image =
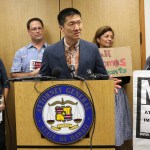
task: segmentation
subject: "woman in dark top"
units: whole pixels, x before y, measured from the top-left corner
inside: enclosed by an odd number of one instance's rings
[[[0,101],[0,113],[2,113],[2,121],[0,121],[0,150],[6,150],[5,139],[5,120],[4,115],[5,105],[5,101],[8,95],[9,90],[10,86],[8,80],[5,68],[3,63],[1,59],[0,60],[0,98],[1,96]]]
[[[124,141],[132,138],[131,120],[130,115],[130,111],[129,107],[128,100],[126,93],[123,87],[119,89],[118,90],[118,94],[115,94],[115,112],[116,126],[115,124],[116,132],[116,149],[118,150],[122,148],[119,146],[123,145]],[[94,39],[94,43],[96,43],[99,48],[108,48],[112,47],[114,39],[114,32],[111,27],[107,26],[103,26],[96,31]],[[115,79],[121,79],[122,81],[120,84],[121,86],[130,82],[130,76],[125,76],[123,77],[118,77]]]

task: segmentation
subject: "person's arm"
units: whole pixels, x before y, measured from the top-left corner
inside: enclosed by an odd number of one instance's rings
[[[3,93],[2,97],[3,95],[2,102],[0,102],[0,111],[3,111],[5,108],[5,103],[8,96],[9,90],[9,88],[4,88]]]
[[[40,68],[39,68],[37,69],[36,69],[31,72],[11,72],[10,74],[12,78],[18,78],[22,77],[35,76],[39,74]]]
[[[1,59],[0,61],[0,72],[1,76],[0,80],[1,88],[1,92],[0,90],[2,97],[3,95],[3,99],[0,105],[0,109],[1,111],[4,110],[5,106],[5,104],[4,100],[6,100],[9,92],[10,86],[6,72],[4,65]]]
[[[10,74],[12,78],[14,78],[18,77],[17,74],[21,72],[22,64],[22,60],[21,56],[22,54],[21,50],[22,49],[18,50],[15,54],[13,61],[13,64],[12,65]]]
[[[96,64],[95,68],[94,73],[99,73],[103,74],[108,75],[106,68],[105,68],[103,60],[99,51],[98,47],[96,45],[95,56]]]
[[[120,80],[123,81],[118,84],[121,86],[130,82],[130,76],[125,76],[121,77],[115,78]]]
[[[23,53],[21,48],[20,50],[17,51],[14,58],[13,63],[11,70],[11,73],[10,74],[12,78],[18,78],[31,76],[35,76],[39,74],[39,70],[41,70],[39,68],[31,72],[24,72],[20,71],[22,70],[22,57]]]
[[[118,77],[119,78],[111,76],[110,75],[110,79],[113,79],[114,80],[115,90],[116,95],[118,93],[118,89],[121,88],[123,87],[121,86],[130,82],[130,76]]]
[[[115,90],[115,94],[119,93],[118,92],[118,89],[122,88],[121,87],[120,82],[121,84],[122,80],[117,78],[114,78],[111,74],[109,79],[113,79],[114,81],[114,85],[115,89],[113,90]]]
[[[9,91],[11,89],[8,88],[4,88],[4,98],[6,101],[9,93]]]

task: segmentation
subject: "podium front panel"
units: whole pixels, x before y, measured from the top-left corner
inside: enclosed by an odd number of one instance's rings
[[[55,85],[64,84],[72,85],[79,88],[87,94],[89,98],[91,98],[88,90],[84,82],[80,81],[76,81],[72,80],[73,81],[40,81],[36,82],[34,81],[14,82],[12,86],[14,90],[12,91],[14,96],[15,113],[16,121],[15,119],[16,129],[16,135],[17,147],[25,150],[28,146],[28,150],[35,148],[41,150],[42,146],[45,150],[45,147],[53,149],[58,146],[63,146],[66,150],[71,148],[67,148],[68,145],[63,145],[51,142],[45,138],[42,138],[40,133],[37,128],[34,122],[33,113],[34,106],[37,99],[41,92],[50,87]],[[115,141],[115,127],[114,123],[115,117],[114,119],[115,114],[114,109],[114,84],[113,80],[100,80],[102,81],[94,80],[86,81],[89,88],[91,92],[94,102],[96,113],[96,120],[95,129],[92,141],[93,148],[104,150],[108,148],[112,150],[114,149]],[[77,146],[79,150],[80,148],[84,150],[84,146],[86,147],[90,145],[90,139],[92,132],[93,127],[89,133],[89,138],[84,138],[81,140],[72,144],[68,144],[73,147],[71,149],[76,149]]]

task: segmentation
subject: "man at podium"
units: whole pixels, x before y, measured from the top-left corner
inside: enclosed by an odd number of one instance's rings
[[[64,38],[55,44],[52,45],[47,47],[44,52],[42,62],[42,66],[40,70],[40,74],[43,76],[47,76],[51,75],[53,70],[56,68],[60,68],[61,72],[60,78],[65,79],[71,79],[72,77],[68,67],[71,65],[75,67],[74,72],[79,76],[86,76],[87,72],[87,70],[91,70],[92,73],[97,73],[105,75],[108,75],[103,63],[103,61],[100,55],[98,48],[95,44],[88,42],[82,39],[80,39],[82,28],[82,23],[81,14],[77,9],[71,8],[66,8],[59,12],[57,19],[58,19],[59,27],[61,31],[64,35]],[[119,81],[121,80],[115,81],[116,87],[120,89],[120,86],[116,84],[122,81]]]

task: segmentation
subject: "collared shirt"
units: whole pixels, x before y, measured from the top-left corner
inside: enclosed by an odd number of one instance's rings
[[[43,53],[45,49],[45,48],[49,45],[45,42],[43,46],[42,46],[40,50],[39,50],[32,45],[32,43],[31,43],[28,45],[18,50],[15,55],[13,62],[13,64],[11,69],[11,73],[14,72],[30,72],[32,71],[30,67],[30,61],[33,60],[42,61]]]
[[[78,40],[77,44],[72,47],[69,46],[66,42],[65,37],[64,39],[65,51],[65,55],[68,67],[70,65],[76,66],[75,67],[75,72],[77,72],[79,63],[79,42]]]

